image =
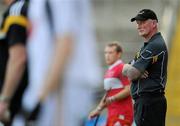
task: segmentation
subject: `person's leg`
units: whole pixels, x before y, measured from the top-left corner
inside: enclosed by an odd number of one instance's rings
[[[134,104],[134,119],[135,123],[137,126],[141,126],[142,112],[142,108],[143,104],[142,101],[141,103],[142,99],[137,99]]]
[[[134,106],[135,112],[135,116],[134,114],[136,125],[139,126],[165,126],[166,107],[167,107],[166,101],[165,97],[160,97],[158,98],[148,98],[144,99],[144,98],[139,100],[139,101],[135,103],[135,108]]]
[[[149,105],[147,109],[148,113],[147,111],[148,114],[147,117],[149,121],[150,123],[151,121],[151,126],[153,125],[154,126],[165,126],[165,122],[166,114],[167,106],[166,99],[164,96],[153,100],[152,102],[153,103]]]

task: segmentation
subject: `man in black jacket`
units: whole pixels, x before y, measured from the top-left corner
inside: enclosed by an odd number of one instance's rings
[[[140,36],[142,36],[145,40],[144,44],[140,50],[137,54],[135,58],[131,63],[131,66],[130,64],[126,64],[123,69],[123,74],[127,76],[132,81],[131,90],[132,98],[134,99],[135,103],[134,107],[135,111],[134,116],[136,125],[139,126],[165,126],[165,119],[167,106],[166,99],[164,95],[165,85],[166,87],[167,73],[168,51],[164,40],[160,32],[158,32],[158,20],[156,15],[152,10],[148,9],[142,9],[133,19],[132,17],[131,22],[136,21],[137,27],[138,32]]]

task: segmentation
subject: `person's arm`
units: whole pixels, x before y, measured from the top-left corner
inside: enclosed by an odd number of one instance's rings
[[[141,75],[141,72],[137,69],[131,65],[129,64],[125,64],[123,68],[122,73],[123,75],[128,77],[130,81],[138,79]]]
[[[130,64],[125,64],[123,68],[123,72],[122,70],[123,75],[128,77],[130,81],[136,80],[140,78],[146,78],[148,75],[148,71],[145,69],[149,68],[147,67],[152,64],[152,59],[154,54],[155,56],[155,50],[157,50],[156,45],[152,44],[151,45],[147,45],[149,46],[141,52],[138,53],[135,58],[134,62]]]
[[[1,95],[8,98],[10,100],[15,91],[18,86],[18,84],[20,81],[24,72],[26,63],[26,59],[27,59],[25,46],[22,44],[17,44],[10,47],[9,52],[9,59],[8,59],[6,72],[4,84],[3,89]]]
[[[43,89],[42,88],[42,93],[40,95],[40,101],[44,101],[44,100],[48,95],[48,94],[56,89],[59,84],[60,78],[61,77],[63,76],[63,73],[66,66],[66,64],[71,54],[73,46],[72,42],[73,40],[71,35],[70,34],[68,35],[63,36],[65,37],[59,38],[57,39],[54,54],[53,54],[54,56],[51,65],[49,69],[48,75],[45,81],[45,85]]]
[[[119,101],[123,99],[128,97],[129,95],[130,97],[130,85],[126,85],[122,91],[113,96],[106,98],[106,105],[113,103],[111,102]]]
[[[70,0],[70,2],[65,2],[62,4],[57,3],[57,1],[56,0],[52,0],[50,1],[49,2],[49,8],[51,9],[52,27],[53,37],[56,37],[56,40],[51,43],[55,45],[55,47],[53,56],[49,69],[48,74],[44,82],[45,84],[40,95],[40,101],[43,101],[47,97],[49,93],[55,90],[58,85],[59,87],[60,82],[59,81],[63,78],[66,67],[71,54],[74,48],[74,44],[76,44],[74,40],[76,31],[74,30],[76,25],[77,20],[75,15],[77,10],[76,2],[73,1],[75,0]],[[73,2],[70,4],[68,3]]]
[[[24,72],[26,63],[26,51],[25,46],[27,35],[26,31],[28,23],[28,21],[26,17],[24,16],[19,16],[17,15],[15,20],[11,20],[12,17],[11,15],[9,16],[8,16],[6,20],[8,21],[10,20],[12,21],[6,25],[7,31],[6,30],[7,34],[6,35],[7,37],[6,41],[8,45],[8,51],[9,55],[7,63],[4,81],[3,86],[1,91],[0,100],[0,116],[3,116],[8,107],[8,105],[12,96],[14,95],[15,90],[16,90]],[[22,20],[23,22],[20,21]]]
[[[102,98],[99,103],[95,109],[91,111],[88,117],[90,119],[91,119],[99,115],[101,112],[106,106],[105,99],[106,101],[107,94],[105,94]]]
[[[7,111],[8,106],[11,99],[15,91],[16,90],[21,79],[25,69],[26,59],[26,51],[25,46],[21,44],[16,44],[18,45],[13,45],[9,50],[9,58],[7,64],[6,73],[4,82],[2,90],[0,97],[0,117],[3,118],[4,118],[5,111]]]

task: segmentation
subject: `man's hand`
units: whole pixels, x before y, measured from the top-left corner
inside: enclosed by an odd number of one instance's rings
[[[88,119],[91,119],[99,115],[101,112],[106,106],[106,94],[100,103],[97,107],[97,108],[90,112],[89,117],[88,115]]]
[[[37,120],[38,117],[41,110],[41,103],[39,102],[35,107],[29,114],[27,118],[27,121],[33,121]]]
[[[103,109],[107,106],[106,99],[107,101],[107,96],[108,90],[105,95],[104,95],[96,109],[95,109],[92,111],[90,113],[88,117],[88,119],[91,119],[99,115]]]
[[[89,117],[88,115],[88,119],[91,119],[99,115],[100,115],[100,114],[102,110],[102,108],[98,107],[97,108],[90,112]]]
[[[141,76],[141,78],[145,78],[144,79],[148,77],[149,75],[148,71],[145,71]]]
[[[9,120],[10,116],[10,114],[8,110],[8,103],[3,101],[0,101],[0,120],[3,122],[7,122]]]
[[[113,102],[116,101],[115,97],[113,96],[109,97],[107,97],[105,101],[106,106],[107,106]]]

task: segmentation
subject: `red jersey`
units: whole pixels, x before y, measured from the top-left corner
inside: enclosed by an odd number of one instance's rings
[[[122,75],[122,71],[124,63],[120,60],[119,60],[109,67],[109,68],[105,74],[104,79],[104,89],[108,91],[107,96],[108,97],[112,96],[122,91],[126,85],[130,85],[130,82],[127,77],[126,77]],[[121,126],[126,123],[122,123],[128,121],[131,124],[133,120],[133,106],[131,96],[128,96],[128,97],[118,101],[113,102],[107,107],[108,111],[108,119],[107,126],[111,126],[112,125],[119,120],[120,120]]]

